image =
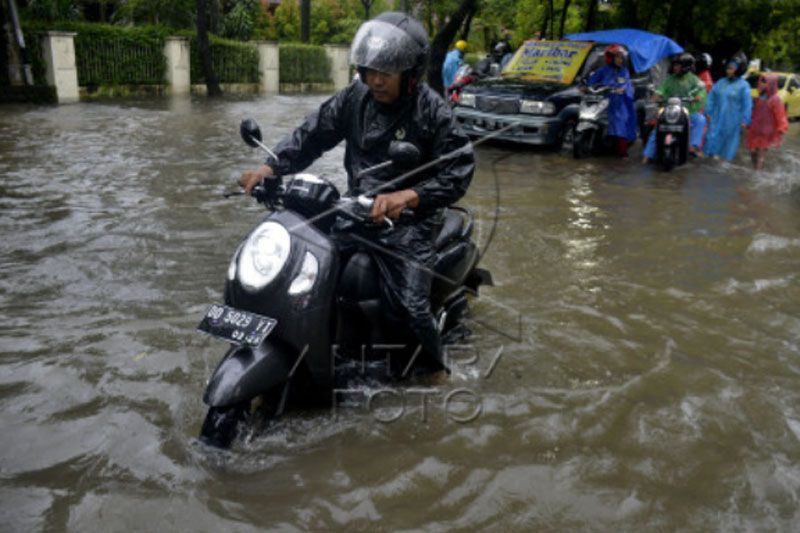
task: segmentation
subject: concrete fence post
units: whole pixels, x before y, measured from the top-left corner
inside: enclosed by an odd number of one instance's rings
[[[278,43],[271,41],[256,41],[256,44],[259,56],[260,92],[267,94],[278,94],[280,86],[279,49]]]
[[[351,81],[350,75],[349,54],[349,47],[345,45],[324,45],[326,54],[330,60],[331,66],[331,77],[335,90],[340,90],[347,86]]]
[[[57,103],[73,103],[79,100],[78,82],[74,44],[74,38],[77,34],[73,32],[49,31],[43,37],[43,50],[46,67],[46,74],[47,84],[56,88]]]
[[[184,37],[176,37],[167,37],[164,48],[164,54],[166,58],[166,79],[169,86],[170,93],[174,95],[189,94],[190,90],[190,43],[188,38]]]

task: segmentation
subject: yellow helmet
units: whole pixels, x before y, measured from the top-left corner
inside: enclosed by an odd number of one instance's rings
[[[456,42],[455,47],[458,50],[463,52],[467,49],[468,45],[468,43],[464,40],[460,40]]]

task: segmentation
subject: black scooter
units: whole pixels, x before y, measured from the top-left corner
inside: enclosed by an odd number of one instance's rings
[[[689,153],[689,114],[687,105],[692,102],[691,98],[670,97],[667,101],[666,105],[660,109],[656,122],[656,162],[667,172],[676,166],[685,164]]]
[[[386,218],[386,226],[374,225],[369,215],[373,199],[365,197],[341,197],[330,181],[308,174],[295,174],[284,186],[282,178],[269,178],[253,189],[253,197],[271,211],[243,240],[232,257],[225,283],[224,304],[212,304],[197,329],[232,344],[210,378],[202,400],[210,407],[200,433],[201,441],[219,448],[228,448],[244,426],[282,415],[289,407],[331,405],[339,362],[362,358],[386,358],[385,348],[390,345],[395,377],[404,376],[414,359],[417,342],[409,327],[386,313],[381,304],[378,272],[365,247],[344,258],[330,234],[338,216],[348,220],[357,231],[392,231],[393,223]],[[469,211],[453,206],[445,211],[444,223],[435,239],[436,258],[431,303],[443,336],[456,327],[468,309],[467,294],[477,294],[478,286],[491,283],[491,275],[478,267],[479,253],[471,238],[474,221]],[[412,143],[394,141],[389,150],[390,160],[364,172],[390,167],[401,172],[417,165],[421,155]],[[254,120],[243,121],[240,130],[246,144],[269,151]],[[415,215],[406,210],[397,223],[402,225]],[[398,352],[397,345],[410,347]]]

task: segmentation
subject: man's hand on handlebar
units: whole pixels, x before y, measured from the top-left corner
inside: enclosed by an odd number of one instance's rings
[[[245,189],[245,191],[248,195],[251,194],[254,187],[262,182],[263,179],[274,175],[272,168],[267,165],[263,165],[255,170],[244,171],[239,179],[240,186]]]
[[[380,194],[375,197],[370,214],[370,216],[376,224],[382,223],[385,218],[394,219],[398,219],[405,208],[416,208],[419,204],[419,196],[413,189],[406,189],[397,192]]]

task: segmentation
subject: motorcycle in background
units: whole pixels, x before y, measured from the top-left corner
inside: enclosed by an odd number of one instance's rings
[[[584,88],[585,93],[580,102],[578,119],[573,136],[573,156],[577,159],[588,157],[600,148],[604,147],[608,128],[608,111],[609,103],[608,94],[611,89],[605,86],[589,87]]]
[[[689,154],[689,112],[687,107],[694,99],[686,97],[682,98],[672,97],[667,100],[666,105],[660,109],[656,121],[656,163],[666,171],[670,171],[676,166],[685,164]]]

